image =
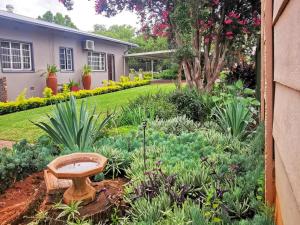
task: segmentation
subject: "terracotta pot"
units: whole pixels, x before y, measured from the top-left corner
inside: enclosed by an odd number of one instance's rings
[[[57,78],[55,73],[50,73],[47,78],[46,81],[47,87],[52,89],[53,94],[56,95],[57,93]]]
[[[90,75],[86,75],[82,77],[82,81],[84,89],[86,90],[90,90],[91,88],[91,76]]]
[[[77,86],[73,86],[69,89],[73,92],[76,92],[80,90],[81,89]]]

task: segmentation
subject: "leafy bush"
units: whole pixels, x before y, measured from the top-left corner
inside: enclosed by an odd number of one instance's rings
[[[132,125],[141,125],[142,121],[147,120],[151,121],[157,118],[166,119],[170,118],[176,115],[176,109],[174,105],[167,100],[167,95],[158,92],[154,94],[149,93],[145,95],[141,95],[134,100],[129,102],[128,106],[122,107],[117,116],[116,117],[115,122],[117,126]]]
[[[32,173],[37,172],[41,170],[52,160],[55,155],[59,154],[58,150],[53,146],[49,138],[42,136],[35,145],[31,145],[25,140],[21,141],[13,146],[13,149],[0,149],[0,193],[17,181],[24,178]]]
[[[23,89],[17,97],[15,101],[21,103],[25,101],[26,99],[27,88]]]
[[[233,137],[242,138],[246,135],[247,131],[247,127],[248,127],[251,121],[251,112],[242,104],[237,100],[234,101],[228,104],[223,108],[216,107],[214,115],[216,119],[216,120],[223,132],[227,133]]]
[[[76,104],[76,100],[72,95],[69,102],[61,103],[57,104],[52,116],[48,116],[50,124],[44,122],[34,123],[37,126],[46,132],[53,140],[57,144],[62,145],[70,149],[76,149],[83,150],[91,147],[94,142],[100,138],[100,132],[102,128],[106,125],[111,118],[111,115],[107,116],[99,125],[98,120],[99,116],[95,116],[95,107],[91,115],[88,111],[86,102],[82,101],[79,113],[78,115]]]
[[[185,115],[189,118],[195,121],[204,121],[210,115],[211,109],[213,105],[208,95],[204,93],[200,93],[196,90],[184,89],[181,91],[176,91],[171,94],[169,98],[172,103],[175,104],[176,108],[180,115]]]
[[[46,87],[43,91],[43,94],[44,98],[50,98],[53,94],[53,92],[51,88]]]
[[[143,74],[143,78],[146,80],[152,80],[152,73],[150,72],[144,72]]]
[[[161,72],[159,74],[160,79],[173,80],[175,80],[177,77],[177,70],[175,73],[175,71],[171,69],[166,69],[168,70],[164,70]]]
[[[83,98],[91,96],[99,95],[112,92],[119,91],[125,89],[146,85],[150,84],[151,81],[143,80],[135,82],[134,81],[119,83],[115,82],[115,86],[100,87],[92,90],[81,90],[77,92],[70,93],[70,92],[66,85],[67,90],[66,92],[60,93],[56,95],[46,98],[35,97],[27,99],[23,99],[22,101],[14,101],[5,103],[0,101],[0,115],[2,115],[15,112],[44,106],[53,104],[62,101],[68,100],[71,94],[77,98]]]
[[[163,133],[179,135],[185,132],[187,133],[189,132],[193,132],[199,129],[200,128],[200,124],[196,123],[184,115],[183,116],[179,116],[166,120],[158,120],[152,121],[149,125],[150,128],[154,130],[157,130],[165,132]]]
[[[244,64],[240,64],[233,68],[231,70],[226,77],[226,81],[228,84],[232,84],[238,80],[242,80],[245,87],[255,89],[256,85],[256,73],[255,68],[253,64],[249,64],[243,63]]]
[[[114,179],[117,177],[124,176],[125,174],[126,168],[127,170],[130,165],[130,157],[128,152],[123,151],[119,151],[115,149],[107,147],[102,148],[93,150],[97,153],[99,153],[106,157],[108,160],[107,164],[104,171],[103,172],[106,178],[110,178]]]

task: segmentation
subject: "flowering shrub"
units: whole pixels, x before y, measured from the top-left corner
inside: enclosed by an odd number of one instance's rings
[[[22,101],[15,101],[4,103],[0,101],[0,115],[16,112],[39,107],[53,104],[60,101],[68,100],[71,94],[77,98],[82,98],[118,91],[125,89],[146,85],[150,84],[150,81],[144,80],[139,81],[119,82],[114,82],[114,85],[107,86],[98,88],[91,90],[81,90],[77,92],[71,92],[73,93],[67,92],[59,93],[59,94],[48,97],[49,98],[34,97],[27,99],[22,99]]]

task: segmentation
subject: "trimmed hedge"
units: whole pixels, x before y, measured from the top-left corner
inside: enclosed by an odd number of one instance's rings
[[[71,94],[78,99],[93,96],[99,95],[107,93],[114,92],[135,87],[142,86],[150,84],[150,80],[142,80],[140,81],[118,82],[116,82],[111,86],[100,87],[92,90],[81,90],[77,92],[61,93],[52,96],[48,98],[34,97],[20,101],[15,101],[4,103],[0,101],[0,115],[8,114],[11,113],[40,107],[49,105],[54,104],[61,101],[68,100]]]

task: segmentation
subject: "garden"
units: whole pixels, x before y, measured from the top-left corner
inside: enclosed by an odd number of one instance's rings
[[[101,87],[89,91],[89,68],[85,66],[82,81],[86,82],[83,90],[78,90],[73,80],[57,94],[56,65],[48,66],[47,84],[50,89],[45,89],[43,98],[25,98],[22,92],[14,102],[0,103],[0,139],[17,141],[11,148],[0,149],[0,221],[4,224],[20,224],[41,225],[46,224],[87,225],[99,224],[156,225],[274,225],[272,208],[265,204],[264,149],[264,124],[260,123],[259,70],[260,1],[252,0],[239,1],[235,0],[189,0],[185,1],[169,0],[142,1],[138,0],[95,0],[96,13],[111,17],[126,10],[136,14],[140,19],[142,37],[150,42],[164,38],[170,49],[176,49],[170,58],[171,66],[157,74],[131,70],[128,76],[121,76],[119,81],[105,81]],[[68,10],[72,10],[74,2],[69,0],[59,0]],[[151,79],[173,80],[168,84],[151,84]]]
[[[40,121],[36,118],[30,122],[44,132],[33,145],[24,139],[15,144],[12,150],[2,148],[0,166],[1,190],[0,202],[4,201],[7,205],[0,208],[2,221],[13,217],[12,224],[244,224],[272,225],[272,210],[264,205],[264,196],[263,125],[259,123],[258,115],[259,103],[255,97],[255,91],[245,87],[243,81],[239,80],[230,84],[225,77],[208,93],[185,87],[177,89],[164,85],[160,87],[169,87],[164,91],[156,87],[150,91],[141,93],[113,111],[104,112],[90,105],[90,97],[80,101],[72,94],[68,101],[62,101],[51,108],[47,119]],[[64,204],[61,190],[50,194],[46,192],[43,171],[53,159],[76,152],[97,153],[107,158],[107,163],[103,171],[90,177],[91,182],[97,191],[98,200],[84,206],[80,201]],[[27,192],[26,204],[15,206],[11,201],[18,195],[21,200]]]

